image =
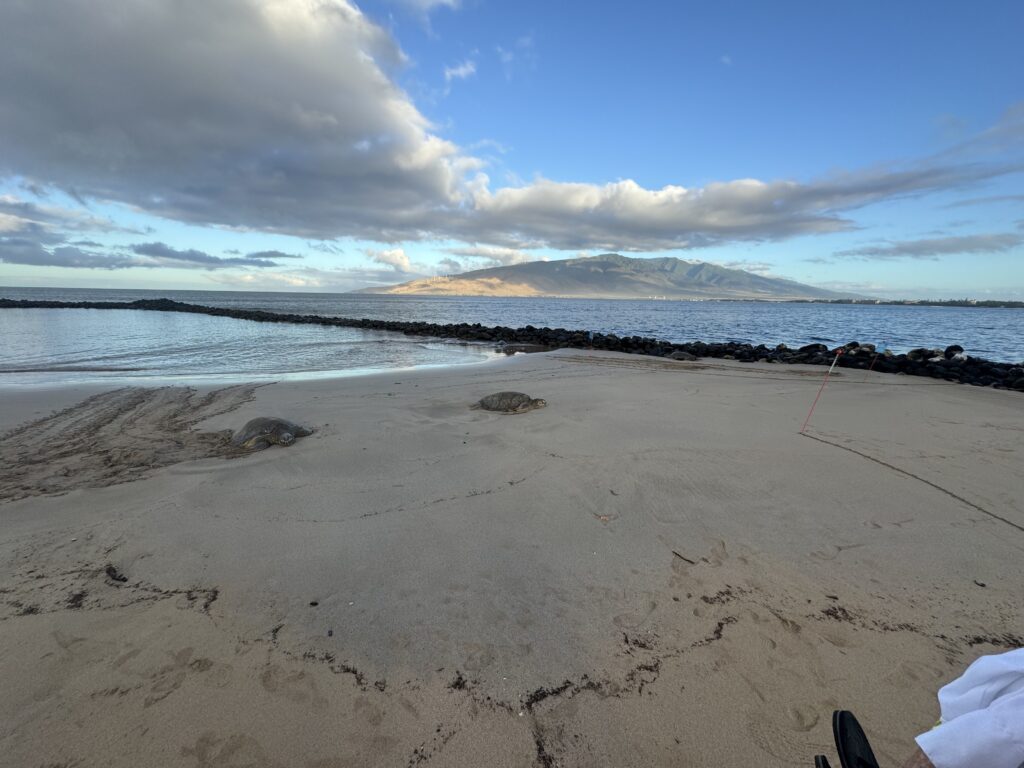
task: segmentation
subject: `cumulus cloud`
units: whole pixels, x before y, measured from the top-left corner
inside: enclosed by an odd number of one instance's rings
[[[1011,233],[983,234],[890,242],[883,245],[861,247],[837,252],[835,256],[869,259],[898,259],[902,258],[923,259],[935,259],[942,255],[965,254],[982,254],[1004,252],[1017,247],[1024,243],[1024,237]]]
[[[463,272],[466,268],[463,263],[455,259],[448,257],[446,257],[439,260],[438,265],[442,274],[454,274]]]
[[[603,185],[558,182],[542,179],[521,187],[506,187],[493,192],[484,184],[474,190],[472,215],[464,216],[462,238],[514,247],[546,246],[566,250],[589,249],[631,251],[655,251],[700,247],[732,241],[785,239],[796,235],[834,232],[852,229],[854,223],[839,213],[891,198],[920,194],[969,183],[1007,172],[1005,168],[983,165],[945,166],[836,175],[806,184],[793,181],[765,182],[753,179],[711,183],[699,189],[670,185],[656,190],[646,189],[630,179]]]
[[[368,249],[364,252],[372,261],[392,267],[396,272],[403,273],[409,273],[412,269],[410,261],[403,248],[394,248],[392,249]]]
[[[601,185],[544,179],[496,189],[482,171],[483,161],[442,137],[394,80],[407,58],[387,31],[370,21],[348,0],[132,0],[49,0],[45,2],[0,2],[0,28],[10,31],[0,49],[0,177],[19,177],[39,193],[54,187],[85,200],[115,201],[176,221],[290,234],[326,243],[343,236],[390,244],[411,240],[448,239],[519,251],[542,246],[565,250],[660,251],[732,242],[770,240],[852,229],[851,210],[880,201],[964,187],[1021,169],[1004,158],[991,162],[964,161],[965,154],[1021,146],[1024,109],[1010,110],[999,124],[942,155],[898,168],[875,168],[807,181],[740,179],[692,187],[670,185],[650,190],[628,179]],[[535,65],[533,36],[524,36],[497,52],[506,68]],[[58,223],[0,209],[4,232],[23,231],[13,217],[52,231]],[[407,0],[421,10],[457,5],[456,0]]]
[[[0,175],[19,175],[94,199],[121,201],[165,217],[189,222],[238,226],[330,239],[341,234],[389,240],[416,235],[439,207],[458,204],[457,182],[479,163],[433,133],[429,123],[390,76],[406,59],[391,37],[346,0],[185,0],[171,4],[161,0],[0,3],[0,28],[10,31],[0,49]]]

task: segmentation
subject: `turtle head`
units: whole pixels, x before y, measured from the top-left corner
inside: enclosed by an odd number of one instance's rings
[[[295,436],[291,432],[283,431],[273,436],[278,444],[284,446],[289,446],[296,440]]]
[[[538,408],[547,406],[546,400],[541,398],[536,398],[531,401],[531,406]]]

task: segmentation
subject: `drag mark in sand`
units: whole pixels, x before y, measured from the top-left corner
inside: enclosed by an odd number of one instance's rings
[[[203,420],[230,412],[252,399],[258,384],[219,388],[200,396],[195,389],[186,387],[124,388],[96,395],[64,410],[20,426],[0,436],[0,503],[39,495],[62,494],[76,489],[103,487],[139,479],[154,469],[196,459],[233,455],[228,450],[228,433],[196,431],[193,427]]]
[[[1024,533],[1024,527],[997,514],[985,509],[957,494],[931,481],[858,450],[817,436],[801,432],[801,436],[853,453],[864,458],[931,487],[977,511],[1014,528]]]

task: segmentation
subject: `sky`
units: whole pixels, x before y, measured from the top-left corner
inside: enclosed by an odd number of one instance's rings
[[[36,286],[337,292],[493,266],[618,252],[706,261],[837,290],[884,298],[1024,298],[1024,3],[1006,2],[653,2],[610,3],[471,0],[174,0],[7,0],[0,4],[0,286]]]

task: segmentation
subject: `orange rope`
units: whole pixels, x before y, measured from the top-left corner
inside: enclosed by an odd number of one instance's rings
[[[806,418],[798,433],[803,434],[810,420],[815,408],[826,385],[833,370],[837,364],[838,360],[845,350],[840,348],[834,361],[826,373],[821,386]]]

